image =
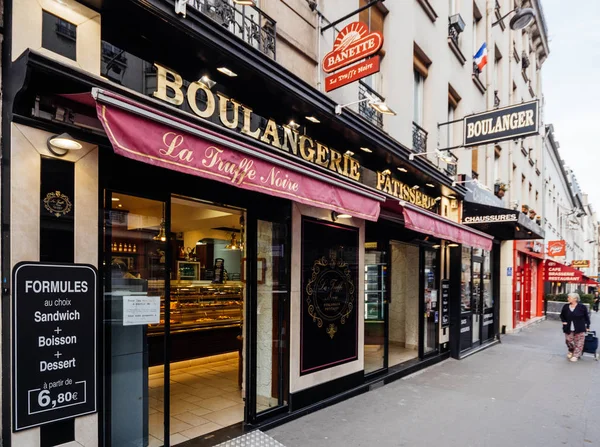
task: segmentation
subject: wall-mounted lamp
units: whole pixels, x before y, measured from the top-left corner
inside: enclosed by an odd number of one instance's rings
[[[54,155],[60,157],[65,156],[69,151],[76,150],[81,150],[83,147],[79,142],[75,140],[67,133],[63,133],[63,134],[51,136],[47,141],[47,147],[50,152]]]
[[[503,21],[506,17],[514,12],[516,14],[510,19],[509,25],[512,30],[519,30],[524,28],[528,26],[535,20],[536,16],[535,10],[531,8],[521,8],[517,7],[509,12],[498,20],[492,24],[492,28]]]
[[[337,213],[336,211],[332,211],[331,214],[331,218],[333,222],[335,222],[339,219],[344,219],[351,218],[353,217],[349,214],[341,213]]]
[[[437,151],[429,152],[413,153],[409,154],[409,161],[413,161],[415,157],[419,156],[423,156],[431,154],[436,154],[437,158],[449,164],[456,165],[458,161],[454,159],[449,151],[445,151],[435,150]]]
[[[382,100],[368,93],[365,93],[365,98],[343,105],[339,105],[339,104],[335,106],[335,112],[337,115],[341,115],[342,109],[352,105],[358,104],[364,102],[368,102],[368,105],[376,111],[383,114],[396,115],[396,113]]]

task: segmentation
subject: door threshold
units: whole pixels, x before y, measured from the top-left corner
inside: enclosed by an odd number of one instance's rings
[[[487,341],[474,348],[472,348],[460,354],[459,359],[461,360],[488,348],[497,344],[501,342],[497,339]]]

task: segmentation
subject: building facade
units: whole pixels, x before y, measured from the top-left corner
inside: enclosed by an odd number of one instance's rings
[[[453,164],[440,165],[428,158],[425,146],[413,149],[413,136],[425,145],[424,128],[410,120],[400,135],[393,130],[405,125],[401,115],[388,120],[382,97],[352,111],[350,103],[395,90],[374,79],[347,87],[355,91],[347,103],[341,90],[326,96],[320,86],[327,14],[341,16],[361,6],[294,1],[268,2],[245,6],[233,1],[31,1],[5,1],[6,34],[3,63],[2,266],[6,281],[3,313],[2,438],[6,445],[58,445],[76,440],[80,445],[173,445],[202,436],[216,442],[232,427],[266,427],[399,378],[470,348],[494,342],[498,331],[498,282],[492,279],[498,251],[490,235],[458,223],[466,187],[454,178]],[[348,18],[383,27],[391,13],[400,21],[405,11],[377,6]],[[409,42],[408,89],[420,85],[414,66],[428,74],[427,55]],[[383,44],[384,73],[393,73],[395,45]],[[414,14],[426,14],[416,2]]]

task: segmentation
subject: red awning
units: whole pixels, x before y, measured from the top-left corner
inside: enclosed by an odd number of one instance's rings
[[[585,275],[583,275],[583,280],[582,284],[591,286],[596,287],[600,284],[599,283],[593,279]]]
[[[117,154],[142,162],[172,170],[221,182],[241,188],[287,199],[377,222],[380,210],[380,202],[385,198],[354,184],[330,180],[322,173],[273,153],[268,152],[215,131],[165,113],[132,100],[107,91],[94,89],[92,93],[96,101],[97,114]]]
[[[493,242],[493,237],[484,233],[462,225],[441,216],[408,203],[402,202],[402,204],[396,199],[387,199],[385,207],[402,213],[404,218],[404,223],[405,227],[418,232],[431,235],[437,238],[447,240],[477,248],[479,248],[489,251],[492,249]]]
[[[548,259],[545,261],[544,268],[544,281],[556,282],[577,283],[579,284],[584,283],[583,272],[575,268]]]

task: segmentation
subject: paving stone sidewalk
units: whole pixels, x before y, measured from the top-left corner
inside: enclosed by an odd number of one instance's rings
[[[517,334],[503,336],[502,343],[460,361],[449,360],[416,374],[273,429],[267,433],[287,447],[330,446],[337,447],[387,447],[408,446],[479,447],[514,446],[525,447],[600,446],[600,363],[586,355],[579,363],[568,362],[560,322],[544,321]],[[600,315],[593,314],[592,329],[596,328],[600,335]]]

